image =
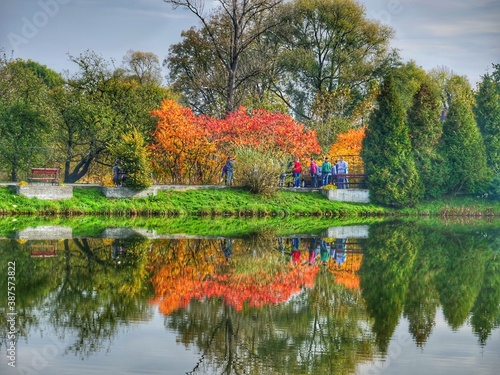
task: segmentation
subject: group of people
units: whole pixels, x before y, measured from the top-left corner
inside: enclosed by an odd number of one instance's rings
[[[341,157],[332,164],[327,156],[319,167],[312,156],[310,159],[309,171],[311,178],[311,187],[315,188],[319,186],[318,178],[321,176],[321,185],[324,186],[330,184],[336,183],[339,189],[343,189],[348,187],[348,180],[343,175],[348,174],[348,163]],[[293,187],[297,188],[301,188],[301,176],[303,169],[301,164],[299,158],[296,158],[292,165],[293,183]],[[283,185],[285,173],[281,175],[281,185]]]
[[[328,157],[325,157],[320,167],[318,166],[315,160],[311,156],[310,161],[309,170],[311,178],[311,187],[315,188],[319,186],[318,178],[321,176],[321,186],[323,186],[334,183],[341,189],[348,187],[348,180],[341,176],[348,173],[348,163],[341,157],[333,164],[330,162]],[[228,157],[222,169],[222,178],[226,185],[230,187],[233,183],[234,177],[234,157]],[[297,188],[301,188],[301,177],[303,170],[302,165],[298,157],[287,167],[292,169],[293,181],[293,187]],[[284,186],[284,182],[286,175],[286,170],[280,175],[280,186]]]
[[[337,265],[339,267],[346,262],[347,256],[347,248],[348,238],[337,238],[334,243],[327,242],[321,238],[312,238],[308,239],[309,243],[308,252],[309,250],[308,262],[310,266],[316,263],[318,257],[320,261],[325,267],[331,258]],[[291,239],[292,248],[291,253],[291,260],[293,264],[299,264],[301,258],[300,243],[300,239],[296,237]],[[278,238],[279,249],[283,252],[285,251],[285,245],[282,238]]]

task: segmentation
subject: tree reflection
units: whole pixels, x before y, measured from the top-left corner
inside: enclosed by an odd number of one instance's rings
[[[16,261],[17,269],[16,278],[19,312],[19,326],[27,330],[26,325],[31,323],[36,327],[39,323],[38,316],[44,316],[60,338],[64,338],[69,334],[77,339],[65,349],[84,358],[110,344],[120,326],[134,320],[143,320],[150,319],[152,315],[152,307],[142,298],[136,298],[148,293],[146,271],[149,242],[143,239],[133,238],[124,241],[127,253],[122,264],[117,264],[112,257],[110,245],[101,239],[81,239],[57,241],[57,258],[33,259],[28,251],[22,251],[26,246],[18,246],[20,251],[14,253],[10,251],[13,243],[9,241],[9,245],[0,249],[0,257]]]

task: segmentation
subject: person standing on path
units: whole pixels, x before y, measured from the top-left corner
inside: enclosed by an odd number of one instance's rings
[[[347,162],[344,161],[342,157],[340,157],[338,163],[336,164],[337,172],[338,175],[344,175],[348,173],[348,166]],[[347,182],[348,182],[345,176],[339,176],[338,179],[338,187],[341,189],[347,188]]]
[[[318,167],[314,159],[311,156],[310,161],[310,167],[311,183],[311,187],[316,188],[318,187]]]
[[[300,178],[302,170],[302,167],[298,157],[297,157],[294,162],[292,171],[294,180],[294,187],[296,188],[300,188]]]
[[[322,171],[322,186],[325,186],[329,184],[329,177],[331,172],[332,166],[330,162],[329,161],[328,157],[325,157],[324,161],[323,161],[321,169]]]
[[[226,162],[223,168],[222,174],[224,179],[227,186],[231,186],[233,181],[234,169],[234,160],[232,157],[228,157]]]

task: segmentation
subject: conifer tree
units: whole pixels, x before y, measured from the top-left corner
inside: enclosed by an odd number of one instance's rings
[[[451,102],[449,110],[446,119],[443,124],[443,133],[440,144],[440,152],[446,163],[442,171],[445,175],[445,192],[455,194],[459,192],[470,193],[478,193],[483,191],[490,179],[490,174],[487,166],[485,146],[473,114],[472,107],[468,100],[460,95],[457,95]]]
[[[442,134],[442,124],[440,121],[440,115],[441,107],[437,93],[431,89],[427,83],[423,83],[413,98],[413,105],[408,111],[407,118],[408,126],[417,169],[425,189],[425,196],[432,198],[438,197],[441,193],[441,188],[443,184],[442,174],[437,172],[439,168],[440,162],[438,150],[438,144]]]
[[[485,144],[488,165],[496,175],[500,173],[500,82],[495,82],[494,78],[487,73],[479,84],[479,89],[476,95],[476,105],[475,109],[476,119]],[[500,64],[497,69],[500,71]]]
[[[388,75],[384,81],[381,91],[377,99],[377,107],[370,119],[363,145],[362,155],[367,175],[367,180],[370,191],[370,198],[372,202],[397,207],[414,205],[423,195],[423,187],[416,168],[410,140],[408,128],[405,122],[405,112],[394,87],[392,76]]]

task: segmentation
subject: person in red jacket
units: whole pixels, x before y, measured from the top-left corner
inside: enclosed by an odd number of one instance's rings
[[[297,157],[294,162],[292,171],[294,180],[294,187],[299,188],[300,186],[300,182],[301,178],[300,178],[302,170],[302,167],[298,157]]]

